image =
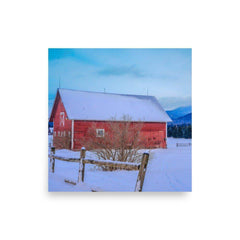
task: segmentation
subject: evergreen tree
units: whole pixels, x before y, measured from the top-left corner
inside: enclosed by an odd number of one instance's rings
[[[168,137],[179,138],[185,138],[187,139],[192,138],[192,126],[190,125],[171,125],[169,126],[168,127]]]

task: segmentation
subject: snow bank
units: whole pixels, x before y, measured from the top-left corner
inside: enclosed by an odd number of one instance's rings
[[[168,149],[155,149],[149,150],[150,154],[150,158],[147,170],[143,187],[143,191],[166,191],[170,192],[179,191],[191,191],[192,187],[191,154],[191,146],[185,147],[176,147],[176,143],[191,143],[191,139],[178,139],[168,138]],[[94,189],[98,191],[122,191],[130,192],[134,191],[138,173],[138,171],[127,171],[121,170],[109,172],[103,171],[99,168],[90,164],[86,164],[85,169],[85,179],[84,184],[76,185],[77,186],[63,182],[65,178],[77,181],[79,164],[74,162],[68,162],[56,160],[55,167],[55,173],[49,173],[49,191],[90,191]],[[71,157],[79,157],[81,152],[75,152],[68,150],[57,150],[56,154],[60,156]],[[96,155],[90,152],[86,152],[86,158],[92,158]],[[141,150],[144,152],[147,150]]]

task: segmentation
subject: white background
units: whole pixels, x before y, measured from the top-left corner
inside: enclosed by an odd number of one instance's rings
[[[89,1],[83,5],[80,1],[51,1],[41,2],[23,1],[2,1],[0,5],[1,43],[0,57],[1,61],[0,79],[1,125],[1,170],[0,174],[1,192],[0,217],[2,221],[0,235],[1,239],[163,239],[239,239],[239,203],[240,177],[239,84],[239,58],[240,54],[239,41],[239,9],[236,1],[163,1],[109,1]],[[47,121],[48,51],[48,47],[162,47],[192,47],[193,123],[193,193],[47,193]]]

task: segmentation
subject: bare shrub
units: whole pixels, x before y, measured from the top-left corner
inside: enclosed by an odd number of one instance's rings
[[[53,144],[56,148],[61,149],[70,149],[71,143],[71,137],[69,136],[56,136],[55,135]]]
[[[94,123],[91,128],[89,128],[87,133],[85,137],[80,141],[81,145],[86,147],[88,150],[92,150],[97,156],[100,159],[116,161],[127,162],[140,162],[141,158],[139,151],[142,147],[142,140],[140,134],[143,125],[142,122],[131,122],[131,118],[124,116],[122,121],[116,121],[113,119],[106,124],[98,125]],[[104,137],[97,136],[97,129],[104,129]],[[108,167],[103,170],[114,170]]]

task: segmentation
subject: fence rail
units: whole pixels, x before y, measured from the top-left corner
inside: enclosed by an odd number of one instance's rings
[[[140,166],[140,163],[123,162],[117,161],[103,160],[87,159],[83,159],[83,163],[88,164],[94,164],[100,166],[107,166],[124,168],[126,170],[139,170]],[[63,157],[55,155],[54,154],[54,158],[58,160],[70,162],[79,162],[81,158],[71,158]],[[52,154],[49,154],[48,157],[51,158],[52,156]]]
[[[54,158],[62,161],[73,162],[79,162],[80,160],[80,158],[75,158],[63,157],[54,155]],[[50,154],[48,154],[48,156],[50,159],[52,155]]]
[[[139,170],[139,171],[135,187],[135,191],[137,192],[141,192],[142,190],[143,185],[147,168],[149,157],[149,153],[145,153],[143,154],[141,163],[136,163],[124,162],[107,160],[103,160],[85,159],[86,154],[86,150],[83,146],[80,153],[80,158],[69,158],[58,156],[55,155],[55,147],[51,147],[51,153],[48,155],[50,159],[50,165],[51,163],[50,169],[53,174],[55,170],[55,159],[71,162],[79,162],[79,167],[78,178],[77,182],[65,179],[64,181],[71,184],[75,185],[78,183],[84,182],[85,168],[85,164],[94,164],[100,166],[105,166],[109,167],[118,168],[122,170]]]
[[[100,166],[114,167],[119,168],[126,170],[139,170],[140,166],[140,164],[138,164],[123,162],[116,161],[100,160],[85,159],[84,158],[83,163],[94,164]]]
[[[190,143],[176,143],[176,147],[185,147],[193,145]]]

